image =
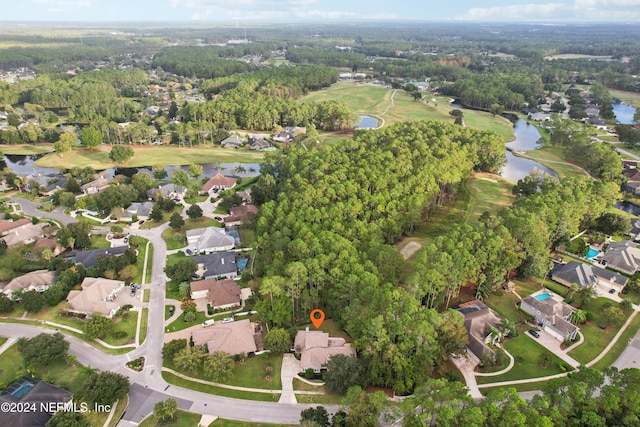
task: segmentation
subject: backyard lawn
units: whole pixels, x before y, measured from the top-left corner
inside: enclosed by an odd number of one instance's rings
[[[566,372],[560,367],[561,363],[566,366],[566,363],[549,351],[535,340],[529,337],[523,329],[516,338],[506,341],[503,347],[515,358],[515,365],[511,370],[502,375],[489,377],[476,377],[478,384],[483,384],[548,376]],[[541,359],[545,354],[550,361],[545,368],[541,367]]]
[[[612,340],[621,327],[610,325],[605,329],[599,328],[598,323],[603,317],[603,309],[606,304],[612,304],[611,300],[601,297],[591,301],[585,309],[593,314],[593,319],[580,326],[580,331],[584,336],[585,342],[569,352],[568,355],[583,364],[585,364],[596,358]]]
[[[497,175],[485,173],[476,173],[467,180],[467,188],[470,194],[470,209],[465,222],[470,225],[476,225],[480,216],[486,211],[493,216],[502,208],[513,204],[515,197],[512,193],[513,183]]]
[[[516,305],[520,301],[516,295],[502,291],[498,291],[499,295],[492,294],[484,299],[484,303],[496,312],[500,317],[504,317],[516,323],[529,317],[524,312],[520,311]]]

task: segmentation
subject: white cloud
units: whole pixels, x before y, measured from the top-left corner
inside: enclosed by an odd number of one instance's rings
[[[489,8],[472,8],[466,14],[455,17],[456,19],[474,21],[505,21],[538,20],[557,19],[562,17],[562,12],[566,10],[567,6],[561,3],[550,3],[546,4],[535,4],[517,5],[501,6]]]

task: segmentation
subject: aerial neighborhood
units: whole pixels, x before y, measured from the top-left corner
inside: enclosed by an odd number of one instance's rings
[[[304,14],[299,4],[261,5],[262,16],[286,16],[301,24],[213,24],[214,9],[203,2],[172,2],[173,17],[164,4],[152,5],[170,23],[77,22],[68,2],[33,2],[53,14],[64,11],[74,25],[25,23],[11,9],[0,29],[0,426],[202,426],[409,427],[421,425],[637,425],[640,388],[640,178],[640,30],[634,5],[601,3],[603,8],[633,23],[596,23],[563,0],[557,8],[573,16],[561,25],[529,24],[507,6],[510,22],[485,22],[484,14],[500,16],[503,7],[462,10],[456,19],[427,25],[397,10],[407,21],[306,22],[308,16],[353,16],[351,6],[342,4],[344,14],[321,10],[328,2],[311,2]],[[99,1],[78,8],[126,20],[117,1],[108,12]],[[391,19],[389,5],[375,5]],[[194,22],[170,26],[178,18]]]

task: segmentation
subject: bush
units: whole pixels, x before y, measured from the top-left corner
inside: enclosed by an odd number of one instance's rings
[[[117,330],[119,331],[115,331],[112,335],[114,339],[122,339],[127,337],[128,335],[129,334],[125,331]]]
[[[312,368],[307,368],[309,369],[305,370],[304,375],[305,378],[310,380],[315,378],[315,373]]]

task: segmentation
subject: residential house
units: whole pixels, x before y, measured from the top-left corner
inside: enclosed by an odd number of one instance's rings
[[[627,182],[623,183],[622,190],[636,195],[640,195],[640,171],[635,164],[631,163],[625,163],[622,173],[627,179]]]
[[[284,131],[277,134],[272,135],[272,140],[276,142],[282,142],[287,143],[292,141],[293,137],[286,132]]]
[[[636,218],[632,218],[631,220],[630,218],[631,225],[631,229],[629,233],[629,236],[633,238],[635,242],[640,240],[640,221]]]
[[[320,373],[323,369],[327,370],[327,365],[331,357],[338,354],[355,357],[356,353],[354,348],[342,338],[338,337],[329,337],[329,334],[321,331],[311,331],[307,328],[303,331],[298,331],[294,343],[295,352],[300,355],[300,361],[302,370],[312,369],[316,373]]]
[[[45,175],[40,173],[35,175],[30,175],[25,178],[26,188],[31,189],[38,185],[39,189],[38,194],[45,196],[51,196],[55,192],[62,189],[68,180],[66,177],[59,175],[52,175],[54,174]]]
[[[483,303],[477,300],[473,300],[459,305],[456,309],[464,318],[464,323],[468,337],[467,352],[479,361],[495,358],[496,353],[489,345],[493,340],[501,338],[490,333],[492,328],[497,328],[501,320],[498,316]]]
[[[73,290],[68,293],[67,300],[71,307],[70,311],[83,314],[90,315],[97,313],[110,318],[119,310],[122,304],[118,301],[118,297],[125,287],[122,281],[99,278],[86,277],[81,284],[82,290]]]
[[[217,173],[209,179],[206,183],[202,185],[200,192],[202,194],[210,194],[214,190],[219,191],[219,190],[223,191],[232,188],[236,185],[237,179],[235,178],[225,176],[221,173]]]
[[[251,191],[251,187],[246,189],[235,193],[241,197],[243,204],[249,204],[252,202]]]
[[[42,238],[37,240],[33,248],[33,252],[37,252],[39,250],[49,249],[54,257],[61,253],[63,249],[62,247],[55,238]]]
[[[635,242],[624,240],[624,241],[611,243],[602,257],[601,262],[604,265],[610,268],[627,274],[632,275],[638,270],[638,266],[640,263],[640,250]]]
[[[521,302],[520,308],[525,312],[534,317],[539,326],[544,330],[556,338],[562,341],[575,339],[579,328],[569,322],[575,309],[573,307],[563,302],[563,298],[547,290],[525,297]]]
[[[29,225],[33,224],[31,220],[27,218],[22,218],[14,221],[10,219],[8,220],[0,220],[0,237],[4,236],[13,232],[26,229]]]
[[[212,227],[206,227],[186,231],[187,245],[188,249],[195,253],[206,253],[220,251],[226,251],[235,247],[235,238],[226,234],[224,228]]]
[[[44,236],[43,229],[48,226],[48,223],[31,224],[31,221],[27,220],[29,223],[13,229],[9,232],[4,234],[0,239],[0,243],[1,243],[7,246],[12,246],[18,244],[26,244],[31,243]]]
[[[551,119],[551,115],[547,113],[537,112],[529,114],[529,119],[530,119],[537,122],[549,121]]]
[[[100,177],[92,181],[85,184],[80,187],[85,195],[90,195],[99,193],[105,189],[110,185],[111,180],[100,176]]]
[[[254,205],[245,205],[241,206],[234,207],[230,209],[230,215],[224,218],[224,223],[228,226],[235,225],[239,225],[250,217],[254,215],[258,212],[258,207]]]
[[[140,115],[146,115],[151,117],[155,117],[161,112],[161,108],[159,106],[153,105],[148,107],[140,113],[142,114]]]
[[[73,404],[73,394],[48,383],[39,381],[25,376],[10,384],[0,395],[0,406],[10,408],[26,408],[22,410],[0,410],[0,426],[25,427],[45,426],[57,410],[67,407],[71,408]]]
[[[271,143],[270,143],[262,138],[250,138],[248,145],[251,150],[262,150],[260,151],[269,150],[273,150],[274,148]]]
[[[148,198],[154,200],[157,194],[161,194],[162,197],[172,199],[177,198],[182,199],[186,194],[187,190],[185,187],[171,183],[161,185],[157,188],[149,189],[146,193]]]
[[[140,202],[135,202],[125,209],[123,213],[120,218],[121,221],[133,221],[135,216],[138,220],[147,220],[154,205],[154,202],[146,202],[138,203]]]
[[[125,253],[129,246],[115,246],[117,247],[80,251],[73,251],[66,255],[63,259],[72,263],[82,264],[85,268],[89,268],[95,266],[100,256],[106,256],[110,255],[119,256]]]
[[[259,328],[247,319],[226,323],[216,323],[208,327],[194,330],[191,335],[194,345],[207,348],[209,355],[217,351],[222,351],[232,356],[237,355],[244,355],[249,356],[254,354],[257,350],[256,337],[256,333]]]
[[[196,281],[190,283],[191,298],[197,302],[200,300],[205,308],[208,303],[215,309],[223,309],[237,307],[241,306],[242,302],[241,288],[234,280],[230,279],[221,280],[213,279],[208,279],[204,280]]]
[[[209,254],[196,256],[191,259],[198,265],[198,272],[204,279],[219,278],[232,278],[237,277],[236,252],[216,252]]]
[[[232,135],[228,137],[221,141],[221,146],[225,148],[233,148],[237,149],[241,147],[241,145],[247,140],[236,135]]]
[[[11,297],[13,293],[20,290],[29,291],[43,292],[51,287],[56,281],[57,275],[57,271],[41,270],[33,271],[12,279],[2,290],[3,293],[9,297]]]
[[[598,285],[598,284],[615,288],[620,291],[627,285],[628,278],[618,273],[602,268],[575,261],[571,261],[567,263],[559,265],[552,270],[550,274],[553,280],[565,286],[570,287],[575,283],[580,288]]]

